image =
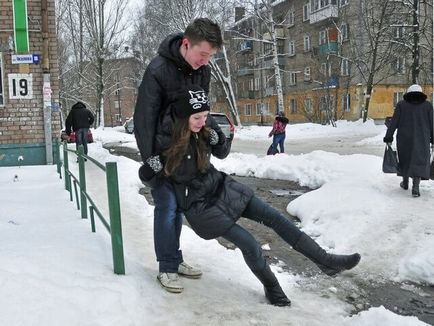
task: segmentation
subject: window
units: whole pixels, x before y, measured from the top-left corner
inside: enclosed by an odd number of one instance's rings
[[[342,112],[349,112],[351,111],[350,100],[350,94],[346,94],[342,96],[342,103],[341,101]]]
[[[341,74],[342,76],[346,76],[350,75],[350,69],[349,60],[347,58],[343,58],[341,62]]]
[[[115,121],[118,122],[122,122],[122,119],[120,114],[115,114]]]
[[[348,40],[349,37],[348,32],[348,24],[346,23],[342,23],[340,27],[340,42],[347,40]]]
[[[244,111],[245,116],[251,116],[252,112],[252,104],[248,103],[250,104],[245,104],[245,113]]]
[[[327,63],[322,63],[321,62],[320,71],[324,76],[330,77],[331,75],[331,64]]]
[[[284,40],[282,39],[277,39],[277,50],[278,54],[284,54]]]
[[[289,41],[288,55],[289,54],[291,56],[295,55],[295,42],[293,41]]]
[[[4,106],[5,102],[4,103],[3,82],[3,60],[2,53],[0,53],[0,106]]]
[[[401,57],[396,57],[393,63],[394,68],[395,70],[398,74],[402,74],[405,73],[405,58]]]
[[[304,109],[306,113],[312,113],[313,111],[313,107],[312,98],[305,98],[304,101]]]
[[[295,18],[295,13],[292,9],[292,11],[289,11],[288,14],[288,25],[290,26],[294,26],[295,22],[294,16]]]
[[[306,52],[311,50],[311,40],[309,35],[305,35],[304,38],[304,51]]]
[[[308,3],[304,4],[303,9],[303,21],[306,21],[310,19],[310,5],[311,4]]]
[[[269,103],[256,103],[256,115],[258,116],[262,114],[263,115],[269,115]]]
[[[319,45],[322,45],[327,43],[327,31],[325,30],[323,30],[319,32]]]
[[[316,11],[329,6],[330,5],[335,5],[337,4],[337,0],[310,0],[312,11]]]
[[[290,72],[289,75],[289,84],[292,85],[296,85],[297,81],[297,76],[296,72]]]
[[[291,100],[290,98],[289,104],[289,108],[291,113],[297,113],[297,103],[296,99],[292,98]]]
[[[264,43],[264,54],[268,54],[272,52],[272,44],[270,43]]]
[[[115,100],[114,103],[114,107],[115,109],[119,109],[120,107],[120,101],[119,100]]]
[[[254,79],[249,79],[249,86],[248,90],[251,91],[255,90],[254,89]]]
[[[396,39],[402,39],[404,35],[404,27],[402,26],[393,26],[392,29],[393,37]]]
[[[304,81],[310,81],[311,79],[311,71],[310,67],[305,67],[304,70]]]
[[[255,79],[255,90],[259,90],[260,88],[260,79],[261,78],[257,77]]]
[[[394,108],[397,104],[397,103],[403,99],[404,92],[394,92],[394,97],[393,102]]]
[[[346,5],[348,5],[349,1],[350,0],[340,0],[340,7],[342,7]]]
[[[331,96],[321,96],[319,99],[319,109],[322,111],[326,110],[333,111],[334,103],[334,97],[330,95]]]

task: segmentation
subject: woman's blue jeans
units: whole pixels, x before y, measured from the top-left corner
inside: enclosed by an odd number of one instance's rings
[[[302,233],[302,231],[278,211],[255,196],[250,201],[242,215],[244,217],[265,225],[271,228],[285,241],[292,246],[296,244]],[[240,249],[247,264],[252,271],[262,271],[266,264],[265,259],[262,254],[262,249],[252,234],[237,224],[234,224],[222,237],[235,244]]]
[[[181,233],[183,218],[182,214],[177,209],[177,202],[173,186],[168,180],[164,180],[156,186],[151,192],[153,198],[155,207],[154,210],[154,246],[157,259],[159,263],[159,272],[164,273],[177,273],[179,264],[183,261],[182,252],[179,248],[180,244],[179,238]]]
[[[281,134],[277,134],[273,135],[273,137],[272,150],[273,154],[277,153],[277,147],[279,144],[280,149],[280,153],[284,153],[284,143],[286,136],[286,134],[284,133],[279,133]]]

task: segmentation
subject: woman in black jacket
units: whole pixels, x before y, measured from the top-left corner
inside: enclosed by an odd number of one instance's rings
[[[290,306],[290,301],[285,294],[262,254],[261,248],[253,236],[235,222],[242,216],[263,224],[273,229],[276,233],[296,250],[308,257],[327,275],[332,276],[344,270],[350,269],[358,264],[361,256],[357,253],[350,255],[336,255],[327,253],[312,239],[276,210],[256,197],[251,189],[219,171],[210,162],[210,154],[222,159],[228,155],[231,143],[223,134],[205,126],[209,111],[208,99],[196,88],[187,91],[179,96],[173,106],[174,120],[171,142],[163,155],[162,173],[171,180],[174,186],[179,208],[183,211],[192,229],[203,239],[213,239],[221,236],[236,245],[241,251],[248,266],[264,286],[265,294],[270,303],[277,306]]]

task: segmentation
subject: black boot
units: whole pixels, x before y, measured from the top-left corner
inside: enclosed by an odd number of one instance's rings
[[[349,255],[341,255],[329,254],[323,249],[311,238],[307,234],[303,233],[302,234],[294,247],[294,249],[298,251],[314,262],[326,275],[332,276],[344,270],[349,270],[356,266],[359,262],[361,258],[360,254],[356,253]]]
[[[400,187],[405,190],[409,189],[408,188],[409,182],[409,178],[407,177],[403,177],[403,181],[400,183]]]
[[[419,177],[413,177],[412,195],[414,197],[419,197],[420,195],[419,186],[421,178]]]
[[[257,271],[252,271],[255,275],[261,282],[264,286],[265,295],[268,300],[272,305],[279,306],[290,306],[291,302],[285,294],[280,286],[280,284],[268,265],[266,265],[263,270]]]

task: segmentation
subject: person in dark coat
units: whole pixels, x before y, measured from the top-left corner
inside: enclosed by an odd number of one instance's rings
[[[208,63],[211,58],[223,44],[221,30],[217,24],[206,18],[198,18],[191,23],[184,32],[170,35],[162,42],[158,50],[158,55],[148,64],[139,89],[134,115],[134,133],[143,163],[147,165],[158,167],[158,162],[154,159],[159,153],[159,143],[162,137],[160,125],[160,121],[179,90],[193,84],[198,84],[208,93],[211,74]],[[178,275],[194,278],[201,278],[202,271],[185,263],[180,248],[179,241],[182,225],[182,214],[177,211],[177,204],[172,184],[163,178],[157,177],[147,180],[146,185],[150,187],[155,206],[154,213],[154,246],[159,268],[158,280],[165,289],[170,292],[182,292],[183,288]]]
[[[242,216],[272,228],[278,235],[296,250],[308,257],[327,275],[332,276],[344,270],[350,269],[358,264],[360,257],[358,253],[347,255],[336,255],[328,253],[306,234],[302,232],[282,214],[255,196],[250,188],[238,182],[226,174],[217,170],[210,162],[210,155],[225,159],[230,150],[231,143],[222,132],[218,132],[206,126],[209,115],[209,104],[203,91],[201,96],[197,96],[198,91],[196,87],[181,93],[173,105],[171,120],[173,127],[169,144],[159,161],[163,162],[158,173],[166,175],[173,184],[179,209],[183,211],[191,227],[203,239],[213,239],[220,236],[233,243],[242,251],[245,261],[254,274],[263,284],[266,297],[271,304],[278,306],[289,306],[291,302],[280,287],[279,283],[262,254],[261,247],[250,233],[237,224],[237,220]],[[145,165],[141,168],[141,179],[149,177],[150,168]]]
[[[430,142],[433,143],[433,105],[427,100],[427,96],[423,92],[421,86],[414,84],[409,87],[402,101],[398,102],[384,138],[384,143],[392,143],[395,130],[397,130],[397,148],[399,163],[399,170],[398,175],[403,177],[400,187],[407,191],[409,184],[409,177],[413,178],[412,191],[412,197],[420,197],[420,192],[419,187],[420,181],[429,179],[430,173]]]
[[[284,153],[284,143],[286,136],[286,131],[285,133],[286,125],[287,125],[289,121],[285,116],[284,112],[280,111],[276,116],[271,130],[268,136],[270,137],[273,136],[273,142],[271,148],[271,154],[273,155],[279,152],[277,148],[279,145],[280,149],[280,153]]]
[[[71,129],[75,132],[76,138],[76,147],[78,151],[79,145],[83,145],[84,150],[84,154],[87,155],[88,151],[87,140],[87,135],[90,127],[94,121],[94,114],[90,110],[86,108],[85,104],[80,101],[73,105],[67,117],[65,127],[66,134],[69,136],[71,133]]]

